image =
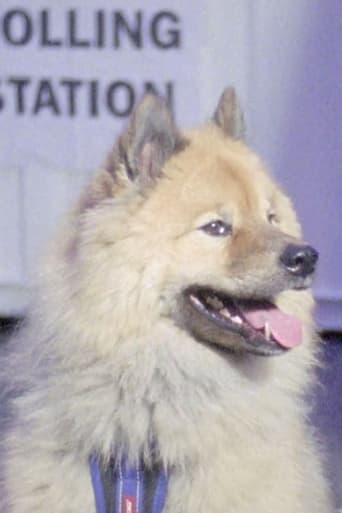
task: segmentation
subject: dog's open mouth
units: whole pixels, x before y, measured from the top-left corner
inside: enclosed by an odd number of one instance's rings
[[[193,286],[185,290],[183,294],[188,326],[196,337],[205,342],[209,342],[229,350],[237,350],[250,352],[263,355],[279,354],[299,345],[302,341],[302,325],[299,319],[282,311],[269,301],[238,300],[227,295],[221,291],[217,291],[209,288]]]

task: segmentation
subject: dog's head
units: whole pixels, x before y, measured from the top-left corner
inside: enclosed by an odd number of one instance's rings
[[[244,127],[243,120],[233,88],[227,88],[223,93],[211,122],[199,129],[183,133],[179,132],[166,105],[158,97],[146,96],[139,105],[127,129],[122,135],[97,178],[82,198],[79,208],[82,221],[81,239],[76,257],[83,266],[90,296],[101,303],[103,313],[122,306],[120,318],[125,326],[148,326],[156,316],[166,318],[201,342],[223,350],[256,353],[266,355],[282,353],[299,344],[302,338],[302,324],[307,314],[300,299],[310,285],[318,257],[317,251],[301,240],[300,228],[289,200],[269,176],[258,158],[243,142]]]

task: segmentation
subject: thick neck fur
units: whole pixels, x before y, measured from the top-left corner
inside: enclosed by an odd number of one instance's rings
[[[57,326],[52,318],[41,324],[35,338],[37,345],[30,354],[31,363],[39,357],[40,362],[35,365],[36,375],[29,376],[34,392],[21,400],[21,407],[25,408],[32,422],[38,422],[42,430],[47,431],[59,448],[63,442],[63,451],[76,451],[85,457],[95,450],[106,459],[113,455],[120,457],[124,452],[133,460],[143,455],[149,461],[151,446],[155,448],[158,457],[168,466],[188,467],[220,453],[221,446],[232,448],[252,432],[260,436],[260,442],[284,439],[288,423],[297,423],[300,397],[306,389],[312,364],[309,350],[304,346],[297,349],[296,362],[291,354],[270,358],[241,355],[225,355],[201,344],[175,325],[172,320],[165,318],[151,320],[144,330],[127,329],[126,337],[119,328],[120,336],[116,335],[118,313],[113,306],[113,329],[104,331],[99,318],[90,320],[87,332],[77,329],[81,324],[74,318],[72,302],[63,301],[63,311],[55,312],[62,320],[60,332],[50,331],[49,326]],[[141,303],[139,309],[130,311],[130,315],[144,315]],[[270,400],[276,389],[279,401],[276,405]],[[105,347],[105,355],[98,352],[100,346]],[[286,420],[281,417],[283,409],[287,412]],[[273,404],[273,408],[263,407],[268,403]]]

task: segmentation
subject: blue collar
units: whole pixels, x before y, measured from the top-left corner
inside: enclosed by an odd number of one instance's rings
[[[162,466],[158,464],[150,468],[140,462],[135,466],[129,466],[125,458],[116,466],[112,460],[105,468],[100,458],[95,455],[92,455],[89,462],[91,479],[94,493],[96,508],[96,513],[162,513],[166,498],[168,483],[168,478],[167,474]]]

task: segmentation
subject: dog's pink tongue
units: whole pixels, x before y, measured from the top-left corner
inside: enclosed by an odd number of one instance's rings
[[[285,313],[272,305],[265,305],[265,308],[241,308],[241,313],[245,319],[254,329],[263,330],[267,321],[271,333],[274,339],[283,347],[290,348],[297,346],[302,343],[302,325],[299,319],[291,315]]]

